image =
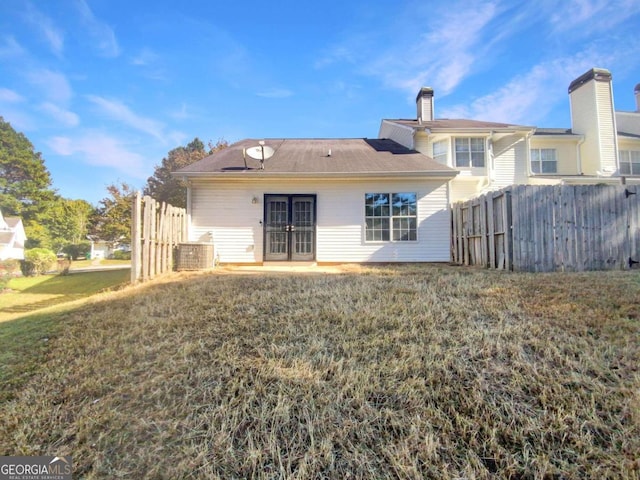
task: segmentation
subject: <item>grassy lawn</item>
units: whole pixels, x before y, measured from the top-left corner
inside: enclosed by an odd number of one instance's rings
[[[5,455],[72,454],[77,478],[473,478],[528,479],[636,478],[640,477],[640,272],[569,274],[514,274],[438,266],[356,268],[338,275],[303,274],[232,275],[221,272],[172,275],[162,280],[121,290],[53,317],[0,322],[0,351],[29,348],[28,341],[44,345],[26,381],[18,368],[5,375],[5,398],[0,397],[0,451]],[[46,342],[36,334],[43,324],[53,332]]]
[[[122,266],[131,264],[131,260],[98,259],[100,260],[76,260],[72,261],[70,266],[70,270],[74,270],[88,268],[96,265],[96,263],[100,266],[111,266],[122,265]]]
[[[44,275],[33,277],[21,277],[10,280],[8,284],[10,291],[0,294],[0,322],[19,317],[30,312],[62,303],[85,298],[101,291],[119,286],[129,281],[131,275],[128,270],[108,271],[80,273],[68,275]]]

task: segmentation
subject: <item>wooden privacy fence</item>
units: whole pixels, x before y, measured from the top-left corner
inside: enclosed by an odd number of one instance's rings
[[[452,261],[461,264],[519,271],[578,271],[635,268],[640,260],[640,190],[638,186],[572,185],[538,186],[521,185],[508,187],[465,202],[460,202],[452,206]]]
[[[173,269],[174,250],[178,244],[186,240],[187,224],[186,210],[163,202],[158,202],[149,196],[142,197],[139,191],[134,196],[132,211],[131,235],[132,247],[132,257],[131,282],[146,281]]]

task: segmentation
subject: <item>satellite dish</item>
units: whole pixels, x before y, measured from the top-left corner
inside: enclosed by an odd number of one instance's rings
[[[260,141],[258,146],[251,147],[244,150],[242,153],[248,155],[252,158],[261,161],[261,169],[264,169],[264,161],[274,155],[275,150],[271,147],[264,145],[264,141]],[[246,159],[245,164],[246,166]]]
[[[273,156],[275,151],[272,147],[264,145],[260,145],[252,147],[246,149],[246,154],[252,158],[258,160],[263,161]]]

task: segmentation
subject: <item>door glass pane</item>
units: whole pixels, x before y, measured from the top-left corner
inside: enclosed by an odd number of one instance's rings
[[[312,226],[314,222],[313,221],[313,202],[305,200],[295,200],[293,207],[293,221],[294,225],[299,226]]]

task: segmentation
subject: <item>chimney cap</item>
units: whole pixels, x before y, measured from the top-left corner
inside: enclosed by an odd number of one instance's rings
[[[640,93],[640,83],[639,83],[635,86],[634,91],[635,95],[636,94]]]
[[[420,98],[421,98],[425,96],[429,96],[433,97],[434,93],[433,88],[429,87],[422,87],[419,91],[417,96],[416,98],[416,102],[420,100]]]
[[[588,71],[571,82],[568,90],[569,94],[571,93],[586,83],[592,80],[604,82],[610,82],[612,77],[612,76],[609,70],[600,68],[593,68]]]

